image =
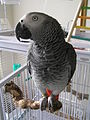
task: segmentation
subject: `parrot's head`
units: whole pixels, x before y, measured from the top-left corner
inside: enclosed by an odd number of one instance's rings
[[[40,44],[44,44],[49,41],[51,41],[55,38],[57,38],[62,41],[64,41],[64,33],[60,25],[57,20],[48,15],[44,14],[45,13],[36,12],[32,12],[30,13],[29,13],[22,18],[21,19],[16,26],[16,29],[15,30],[17,39],[20,41],[20,38],[25,39],[30,39]]]

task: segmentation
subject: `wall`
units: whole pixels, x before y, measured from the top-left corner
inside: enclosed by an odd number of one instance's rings
[[[36,11],[40,11],[48,14],[56,18],[61,24],[64,28],[66,28],[68,23],[72,20],[75,14],[77,8],[80,1],[81,0],[21,0],[20,5],[14,5],[12,6],[8,5],[7,8],[7,15],[11,24],[11,25],[15,27],[15,26],[21,17],[25,14],[29,12]],[[3,16],[3,10],[2,13],[1,15],[1,8],[3,6],[0,6],[0,12],[1,16]],[[90,26],[90,20],[88,20],[87,23],[88,26]],[[90,11],[89,9],[88,16],[90,16]],[[90,7],[90,0],[88,0],[89,4]]]
[[[14,24],[16,24],[21,17],[25,14],[32,11],[39,11],[47,13],[52,16],[56,18],[62,25],[64,27],[66,27],[68,22],[73,19],[75,13],[79,2],[81,0],[27,0],[27,3],[26,0],[21,0],[21,4],[19,5],[14,6],[13,13],[14,11]]]

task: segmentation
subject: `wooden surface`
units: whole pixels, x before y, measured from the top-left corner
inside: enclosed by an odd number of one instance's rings
[[[90,19],[90,17],[88,16],[78,16],[78,18],[85,19]]]
[[[82,26],[75,26],[75,28],[86,29],[86,30],[90,30],[90,27]]]
[[[82,9],[81,12],[81,16],[87,16],[87,9]],[[80,22],[80,26],[86,26],[86,19],[81,19]],[[87,7],[88,1],[89,0],[84,0],[83,2],[83,6],[80,8],[84,7]]]
[[[68,42],[70,42],[70,39],[72,35],[75,25],[76,27],[76,22],[80,13],[81,8],[83,4],[84,0],[81,0],[79,4],[75,15],[71,26],[67,37],[66,40]]]

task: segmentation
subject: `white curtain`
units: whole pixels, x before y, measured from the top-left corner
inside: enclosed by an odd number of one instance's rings
[[[19,4],[20,2],[20,0],[0,0],[1,4]]]

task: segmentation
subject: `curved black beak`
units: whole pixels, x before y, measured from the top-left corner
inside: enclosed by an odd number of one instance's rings
[[[16,25],[15,31],[17,39],[21,42],[31,42],[29,41],[21,41],[20,38],[25,39],[30,39],[32,35],[31,34],[31,33],[27,27],[23,24],[22,26],[20,22]]]

